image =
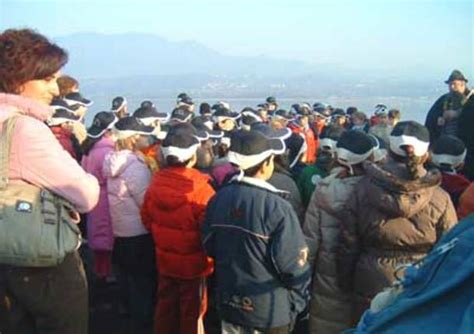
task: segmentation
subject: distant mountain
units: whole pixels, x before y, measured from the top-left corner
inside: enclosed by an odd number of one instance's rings
[[[110,78],[149,75],[171,75],[194,74],[225,75],[247,74],[252,75],[271,75],[300,74],[316,69],[303,62],[277,59],[266,57],[237,57],[223,55],[194,41],[172,42],[158,36],[150,34],[133,33],[109,35],[94,33],[77,33],[54,39],[69,51],[70,60],[66,70],[81,78]]]
[[[99,97],[123,94],[130,96],[158,96],[165,97],[174,96],[182,90],[197,96],[260,97],[269,94],[288,97],[353,97],[376,96],[401,96],[412,97],[437,96],[445,91],[445,86],[439,78],[441,74],[419,68],[391,70],[379,68],[363,69],[352,63],[345,66],[330,64],[318,65],[263,56],[253,57],[227,56],[194,41],[172,42],[153,34],[133,33],[108,35],[96,33],[78,33],[56,38],[57,42],[68,50],[70,59],[64,71],[81,80],[81,88]]]

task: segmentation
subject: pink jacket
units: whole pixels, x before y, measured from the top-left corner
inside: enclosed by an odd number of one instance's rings
[[[107,180],[103,173],[103,168],[105,157],[108,153],[113,152],[115,146],[113,141],[109,138],[103,137],[93,146],[88,155],[84,155],[82,159],[82,165],[85,171],[93,175],[98,179],[100,187],[100,192],[99,201],[96,207],[87,214],[87,235],[90,248],[94,250],[112,251],[113,247],[114,237],[111,223],[107,187]]]
[[[15,114],[19,114],[13,136],[10,156],[9,175],[10,182],[26,182],[51,191],[61,196],[73,204],[79,212],[83,213],[92,210],[98,202],[99,194],[99,187],[97,179],[83,170],[79,165],[61,146],[50,130],[43,122],[51,116],[50,109],[37,103],[33,100],[16,95],[0,93],[0,124]]]
[[[145,193],[151,181],[151,173],[147,166],[143,157],[128,150],[124,150],[110,153],[106,157],[104,163],[104,175],[107,179],[108,196],[110,207],[110,212],[114,235],[118,237],[130,237],[149,233],[142,224],[140,214],[140,210],[143,203]]]

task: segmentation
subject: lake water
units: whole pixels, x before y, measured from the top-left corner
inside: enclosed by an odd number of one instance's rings
[[[355,106],[360,110],[365,112],[369,117],[372,115],[375,105],[381,103],[386,105],[390,108],[396,108],[400,110],[402,114],[402,119],[407,120],[414,120],[423,123],[429,109],[437,98],[437,96],[411,97],[374,97],[354,98],[332,97],[308,99],[309,98],[286,98],[277,96],[277,100],[281,108],[289,109],[291,105],[295,103],[308,102],[312,104],[317,101],[331,104],[332,106],[345,109],[350,106]],[[236,98],[214,97],[208,97],[204,98],[193,98],[198,109],[200,102],[207,102],[212,105],[218,101],[225,101],[229,103],[234,110],[239,111],[247,106],[255,107],[258,104],[264,102],[265,96],[261,99],[253,98]],[[131,97],[127,97],[129,112],[133,112],[140,104],[144,100],[151,100],[160,111],[166,112],[170,113],[176,103],[175,98],[168,98],[144,96],[135,96]],[[97,112],[110,110],[112,100],[113,96],[109,97],[93,94],[85,94],[87,98],[91,98],[94,102],[86,116],[86,124],[89,125]]]

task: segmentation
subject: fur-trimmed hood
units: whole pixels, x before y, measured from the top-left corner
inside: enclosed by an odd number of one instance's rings
[[[425,171],[420,165],[420,171],[421,177],[415,180],[409,180],[407,176],[407,172],[404,164],[390,160],[384,166],[380,167],[373,163],[369,162],[364,163],[364,167],[370,180],[368,193],[370,202],[381,210],[391,215],[405,217],[410,217],[421,211],[430,201],[433,195],[434,189],[441,183],[442,175],[438,170]]]

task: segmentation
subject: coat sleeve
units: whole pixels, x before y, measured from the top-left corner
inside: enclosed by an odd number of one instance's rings
[[[437,225],[437,240],[438,240],[448,231],[457,224],[458,220],[456,211],[452,202],[449,196],[449,195],[446,194],[446,207]]]
[[[45,188],[67,200],[74,205],[77,210],[82,213],[88,212],[94,208],[98,202],[100,189],[97,179],[93,176],[85,172],[82,168],[61,146],[48,127],[42,123],[36,120],[30,120],[25,117],[18,120],[15,132],[15,138],[19,138],[22,140],[14,140],[13,144],[18,155],[19,173],[22,179],[41,188]]]
[[[308,249],[297,217],[294,211],[289,205],[284,207],[284,211],[279,221],[275,230],[272,234],[271,245],[271,253],[273,264],[282,282],[290,289],[302,290],[306,288],[309,282],[310,276],[310,269],[308,263]]]
[[[151,232],[151,227],[153,219],[152,213],[153,197],[153,179],[152,181],[144,196],[143,205],[141,206],[140,213],[142,223],[147,230]]]
[[[212,197],[214,196],[215,192],[211,185],[210,184],[206,184],[203,188],[198,191],[194,200],[193,205],[194,216],[195,216],[199,224],[202,225],[203,222],[205,218],[206,209],[209,202]]]
[[[311,271],[307,261],[308,255],[308,248],[305,241],[298,218],[288,203],[287,209],[283,210],[283,214],[278,222],[276,229],[272,234],[270,248],[270,252],[274,268],[282,284],[289,290],[294,310],[299,313],[304,311],[309,302],[310,297],[309,288],[311,277]]]
[[[356,264],[358,260],[360,252],[360,238],[358,228],[358,201],[357,190],[349,199],[341,215],[341,233],[337,248],[337,259],[336,263],[337,273],[337,283],[342,290],[346,292],[351,292],[353,288],[353,280]]]
[[[208,203],[203,222],[201,226],[201,236],[203,245],[207,255],[211,257],[215,257],[214,246],[214,233],[212,229],[214,212],[216,205],[216,197],[213,197]]]
[[[150,184],[151,174],[149,170],[143,162],[139,164],[135,164],[127,169],[126,182],[128,191],[138,207],[141,208],[144,201],[145,194]]]
[[[303,233],[309,250],[308,257],[308,261],[310,266],[314,266],[314,262],[320,245],[321,239],[320,227],[321,221],[321,213],[320,209],[317,205],[315,198],[314,193],[313,193],[306,212],[303,228]]]

